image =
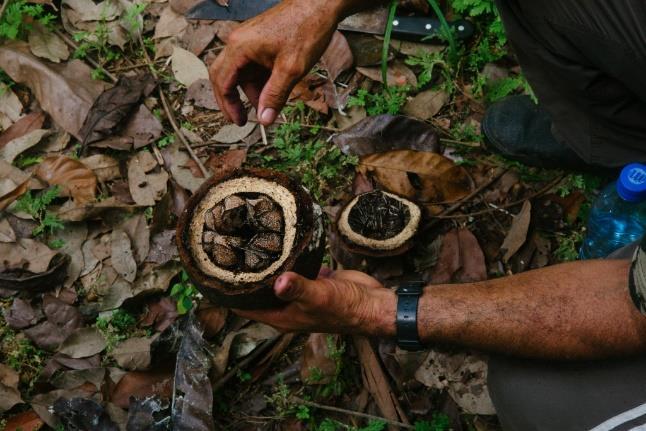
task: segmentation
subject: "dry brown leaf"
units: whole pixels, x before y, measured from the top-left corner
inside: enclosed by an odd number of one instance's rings
[[[182,14],[177,13],[171,8],[172,4],[163,10],[155,27],[155,31],[152,39],[161,39],[175,36],[176,37],[181,35],[185,31],[189,24]]]
[[[257,125],[252,122],[248,122],[247,124],[241,127],[234,124],[224,125],[213,138],[217,142],[229,144],[237,143],[250,134],[251,134]]]
[[[195,106],[196,106],[211,110],[219,110],[214,94],[211,82],[209,79],[201,79],[194,82],[188,89],[185,96],[185,102],[193,102]]]
[[[206,49],[215,37],[219,27],[216,22],[201,21],[191,23],[182,37],[182,45],[186,47],[188,51],[198,56]]]
[[[418,94],[412,99],[407,102],[403,109],[403,112],[408,115],[423,120],[427,120],[437,115],[449,100],[449,94],[442,90],[437,91],[433,90],[428,90]]]
[[[43,137],[50,133],[50,130],[36,129],[12,140],[5,145],[4,147],[0,148],[0,158],[9,163],[13,163],[16,157],[23,152],[36,145],[41,141]]]
[[[89,357],[101,352],[108,346],[105,338],[99,330],[95,328],[87,327],[89,328],[80,328],[67,337],[60,347],[59,352],[75,359]]]
[[[118,17],[121,11],[118,3],[107,0],[97,3],[90,0],[62,0],[63,10],[70,8],[78,14],[78,19],[89,22],[94,21],[111,21]]]
[[[157,395],[162,399],[168,399],[172,396],[173,380],[173,373],[165,371],[161,372],[151,372],[133,371],[125,374],[114,389],[110,398],[112,402],[119,407],[127,409],[130,403],[130,397],[145,398],[153,395]]]
[[[116,346],[109,354],[117,363],[123,369],[131,371],[141,370],[145,370],[150,367],[151,359],[151,345],[158,337],[158,335],[150,337],[135,337],[127,339]]]
[[[176,183],[184,189],[188,190],[193,193],[201,186],[206,179],[201,177],[196,177],[191,171],[189,162],[192,159],[185,153],[187,152],[180,150],[179,143],[175,143],[161,151],[166,164],[169,168],[172,176]]]
[[[473,185],[470,177],[464,168],[456,165],[448,159],[438,154],[408,150],[396,150],[361,157],[357,170],[368,177],[373,177],[375,181],[388,191],[425,203],[451,202],[461,199],[471,192]]]
[[[29,184],[31,180],[27,179],[16,187],[8,192],[1,196],[0,197],[0,211],[3,211],[10,205],[24,194],[29,190]]]
[[[531,211],[532,207],[530,201],[525,201],[520,211],[513,219],[511,227],[501,247],[501,251],[504,252],[503,260],[506,264],[514,254],[519,251],[527,239],[528,231],[531,219]]]
[[[30,53],[27,45],[23,43],[13,43],[0,46],[0,66],[14,81],[25,85],[30,88],[43,110],[51,115],[53,120],[66,131],[76,137],[80,139],[79,131],[94,101],[104,90],[106,83],[91,79],[91,69],[79,60],[73,60],[61,65],[41,61]]]
[[[147,107],[142,104],[128,122],[125,128],[121,133],[132,140],[134,149],[139,149],[155,141],[160,138],[163,132],[163,126],[157,117],[153,115]]]
[[[137,264],[133,255],[130,238],[124,231],[118,229],[112,230],[111,239],[111,257],[112,265],[119,275],[129,282],[133,282],[135,280],[137,272]]]
[[[127,219],[122,223],[120,224],[120,228],[127,234],[131,242],[133,251],[133,255],[137,263],[141,263],[145,261],[150,251],[150,230],[147,224],[146,218],[143,213],[140,213]]]
[[[154,325],[155,332],[163,332],[174,323],[178,316],[176,305],[176,301],[168,297],[164,297],[159,300],[148,305],[144,314],[140,321],[141,327],[149,327]],[[208,308],[204,310],[199,310],[197,314],[205,329],[205,333],[208,337],[210,327],[203,321],[202,312],[204,311],[206,318],[206,322],[210,322],[212,317],[217,317],[215,313],[210,313]],[[221,324],[218,331],[223,327],[226,319],[226,311],[225,311],[221,320]]]
[[[15,415],[8,418],[3,431],[37,431],[41,429],[45,424],[33,410],[30,410],[25,412],[19,413]]]
[[[95,201],[96,194],[97,178],[95,174],[81,162],[63,155],[47,157],[41,162],[36,171],[36,176],[50,185],[59,185],[63,191],[73,198],[76,204],[84,204]]]
[[[68,60],[70,53],[68,47],[61,38],[38,22],[34,21],[31,25],[28,35],[28,40],[31,52],[38,57],[44,58],[56,63],[60,63],[61,60]]]
[[[354,59],[352,52],[346,39],[340,31],[336,31],[333,36],[331,41],[326,50],[321,58],[321,61],[324,67],[328,72],[328,76],[331,81],[335,81],[342,72],[352,67]]]
[[[176,80],[187,87],[201,79],[209,79],[209,74],[205,64],[197,56],[190,52],[179,47],[175,47],[171,59],[171,67]]]
[[[19,374],[11,368],[5,365],[0,363],[0,414],[1,414],[9,410],[16,405],[23,402],[18,389],[18,385],[20,378]]]
[[[20,118],[23,108],[22,104],[14,92],[4,83],[0,83],[0,126],[3,130],[9,127]]]
[[[210,338],[216,336],[224,327],[228,314],[228,309],[214,306],[208,306],[210,307],[203,308],[197,311],[197,317],[204,330],[205,337]],[[173,311],[175,311],[175,304],[173,301]]]
[[[301,379],[304,383],[312,385],[321,385],[328,384],[336,374],[337,371],[336,360],[331,356],[330,345],[337,346],[340,337],[337,335],[318,333],[311,333],[304,346],[300,373]]]
[[[0,271],[21,269],[29,271],[33,273],[43,273],[48,269],[50,262],[57,252],[51,249],[44,244],[31,239],[24,238],[18,240],[17,243],[0,243]]]
[[[245,163],[247,156],[247,149],[234,149],[232,150],[228,150],[220,154],[212,153],[205,163],[205,166],[213,172],[219,174],[223,172],[228,172],[240,168]]]
[[[28,133],[37,129],[41,129],[45,119],[45,115],[41,112],[35,112],[26,115],[19,120],[0,135],[0,149],[2,148],[15,139],[23,136]]]
[[[416,88],[418,84],[417,78],[413,71],[403,63],[398,61],[396,61],[388,67],[387,80],[388,78],[388,85],[401,86],[409,85]],[[383,83],[383,79],[381,69],[380,67],[357,67],[356,70],[363,75],[375,81]]]
[[[97,154],[79,160],[80,162],[93,171],[99,182],[107,182],[121,177],[119,165],[119,161],[116,159],[107,155],[101,154]]]
[[[166,192],[167,188],[168,174],[163,169],[158,173],[154,173],[146,174],[152,169],[150,166],[150,160],[155,163],[150,153],[143,150],[133,157],[128,164],[128,181],[129,189],[133,199],[138,205],[145,206],[154,206],[156,201],[160,199]]]
[[[440,251],[437,262],[431,272],[430,279],[433,284],[464,283],[482,281],[487,279],[487,271],[484,255],[475,236],[468,229],[465,228],[461,229],[454,229],[448,232],[443,236]]]

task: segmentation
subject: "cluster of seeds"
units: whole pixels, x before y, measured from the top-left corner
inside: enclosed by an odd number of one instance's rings
[[[348,218],[348,222],[352,230],[368,238],[379,240],[385,240],[394,237],[403,230],[410,220],[410,209],[400,201],[389,196],[379,191],[375,191],[361,196],[351,210]]]
[[[217,266],[239,272],[259,272],[267,268],[280,257],[283,245],[284,219],[280,207],[266,195],[246,193],[230,195],[206,212],[202,245],[205,251]]]

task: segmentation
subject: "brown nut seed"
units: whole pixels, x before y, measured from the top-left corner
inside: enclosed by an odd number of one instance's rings
[[[283,218],[281,212],[277,210],[273,210],[259,215],[256,219],[257,224],[262,228],[275,232],[282,232]]]
[[[249,270],[254,271],[259,271],[267,267],[270,263],[266,257],[260,253],[250,250],[245,250],[245,264]]]
[[[282,249],[282,236],[277,233],[267,232],[263,233],[259,233],[250,241],[249,245],[254,248],[274,253],[280,252]]]
[[[238,264],[238,258],[234,250],[226,246],[218,244],[213,244],[212,256],[214,261],[217,265],[222,267],[229,268]]]
[[[237,202],[241,201],[240,197],[235,199],[231,199],[227,198],[223,204],[219,204],[214,208],[213,212],[215,220],[215,226],[217,231],[221,233],[231,234],[244,227],[246,223],[247,210],[246,205],[237,205]],[[229,199],[229,203],[227,203],[227,199]]]

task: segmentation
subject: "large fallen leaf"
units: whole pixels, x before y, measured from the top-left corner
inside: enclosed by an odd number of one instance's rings
[[[74,332],[64,341],[59,350],[60,353],[67,355],[75,359],[89,357],[101,352],[106,348],[107,343],[105,338],[97,328],[81,328]]]
[[[95,4],[92,0],[63,0],[62,5],[66,8],[70,8],[77,12],[79,19],[85,21],[111,21],[118,17],[121,11],[118,3],[110,0],[106,0]]]
[[[118,160],[105,154],[96,154],[79,160],[81,163],[94,172],[99,182],[107,182],[121,177],[120,169]]]
[[[0,158],[11,164],[18,155],[39,143],[43,137],[47,135],[50,131],[41,129],[36,129],[20,137],[14,139],[8,143],[2,148],[0,150]]]
[[[4,430],[2,431],[37,431],[41,429],[45,424],[33,410],[29,410],[15,415],[7,419]]]
[[[112,135],[125,124],[125,119],[137,108],[142,98],[148,96],[155,87],[155,81],[149,73],[144,75],[131,77],[127,76],[121,78],[114,87],[107,90],[97,98],[89,112],[79,133],[83,142],[89,144],[106,138]]]
[[[236,358],[244,357],[250,353],[257,347],[266,340],[275,339],[281,334],[278,331],[270,326],[260,323],[254,323],[249,326],[241,330],[229,333],[225,338],[213,357],[213,363],[214,369],[217,375],[223,375],[226,370],[229,359],[229,357]]]
[[[404,86],[409,85],[413,87],[417,87],[418,83],[416,75],[410,68],[400,61],[396,61],[390,65],[389,65],[387,73],[388,85],[393,86]],[[357,67],[356,69],[358,72],[374,81],[381,82],[383,81],[381,67]]]
[[[398,149],[424,151],[436,153],[440,151],[439,140],[434,130],[429,124],[403,116],[382,115],[365,118],[356,124],[333,137],[333,142],[340,148],[343,153],[351,155],[362,156]]]
[[[19,119],[23,109],[22,104],[14,92],[4,83],[0,83],[0,126],[4,129],[6,129]]]
[[[130,192],[133,199],[138,205],[147,206],[154,206],[156,201],[160,199],[166,193],[167,187],[168,175],[164,169],[156,173],[147,173],[154,169],[150,167],[150,160],[153,160],[153,168],[156,164],[150,152],[142,151],[134,156],[128,163],[128,183]]]
[[[340,337],[337,335],[318,333],[310,334],[304,346],[300,373],[301,379],[304,383],[312,385],[321,385],[328,384],[336,376],[337,370],[337,364],[330,348],[336,348]]]
[[[449,100],[449,94],[442,90],[428,90],[420,93],[406,103],[402,111],[407,115],[423,120],[427,120],[437,115]]]
[[[5,365],[0,363],[0,414],[1,414],[9,410],[14,406],[23,402],[18,389],[18,385],[20,378],[19,374],[11,368]]]
[[[189,24],[182,14],[176,13],[169,5],[163,10],[155,27],[153,39],[158,39],[181,35],[185,31]]]
[[[127,281],[132,282],[135,280],[137,272],[137,264],[134,258],[129,237],[124,231],[117,229],[112,231],[111,240],[111,258],[112,264],[117,273]]]
[[[467,353],[449,353],[441,351],[433,350],[429,354],[423,365],[419,368],[415,374],[416,379],[425,385],[440,390],[446,389],[453,400],[468,414],[490,415],[495,414],[495,409],[489,395],[487,384],[487,370],[486,357]]]
[[[0,211],[3,211],[10,205],[24,194],[29,190],[29,186],[30,180],[28,179],[23,182],[15,187],[11,189],[6,193],[0,196]]]
[[[357,168],[360,173],[372,178],[386,190],[423,203],[454,202],[466,196],[471,192],[473,185],[472,179],[464,168],[456,165],[450,160],[438,154],[426,152],[407,150],[395,150],[362,157]]]
[[[224,172],[230,172],[241,167],[247,159],[247,149],[231,149],[219,154],[213,153],[211,154],[205,163],[205,166],[211,170],[212,172],[220,174]]]
[[[95,200],[96,194],[97,178],[93,171],[88,168],[80,161],[63,155],[46,157],[39,165],[36,171],[36,176],[50,185],[58,185],[67,194],[72,197],[77,204],[84,204]]]
[[[196,106],[211,110],[219,110],[219,107],[215,98],[212,85],[209,79],[199,79],[191,84],[188,88],[185,97],[185,102],[193,102],[195,106]]]
[[[118,365],[124,369],[131,371],[140,370],[145,370],[149,368],[151,361],[151,344],[157,339],[158,335],[150,337],[136,337],[130,338],[120,343],[109,355],[114,358]]]
[[[44,111],[50,114],[53,120],[66,131],[76,137],[80,138],[79,131],[94,101],[103,91],[107,84],[91,79],[91,69],[79,60],[73,60],[61,65],[42,61],[30,53],[27,45],[23,43],[11,43],[0,46],[0,69],[4,70],[14,81],[26,85],[30,89]]]
[[[41,273],[46,271],[52,258],[58,253],[42,243],[31,239],[24,238],[18,240],[17,243],[0,243],[0,271],[15,270],[19,269],[28,271],[34,273]]]
[[[144,214],[140,213],[125,220],[120,226],[120,227],[128,236],[131,241],[134,259],[138,263],[144,262],[149,254],[150,248],[150,229],[147,224],[146,218]]]
[[[162,155],[166,164],[169,168],[172,176],[179,186],[193,193],[203,184],[206,179],[207,178],[195,176],[188,165],[192,160],[185,151],[180,150],[179,143],[175,143],[163,150]]]
[[[28,40],[31,52],[38,57],[44,58],[56,63],[58,63],[62,60],[68,60],[70,53],[68,47],[62,39],[53,32],[36,21],[31,24],[28,35]]]
[[[467,283],[487,280],[487,272],[485,258],[476,238],[467,228],[461,229],[454,229],[448,232],[442,237],[440,250],[436,265],[432,269],[430,277],[425,277],[435,284],[460,283]]]
[[[171,57],[171,67],[176,80],[187,87],[201,79],[209,79],[208,71],[205,64],[197,56],[190,52],[176,46]]]
[[[525,201],[520,211],[513,219],[511,227],[501,247],[501,251],[504,252],[503,259],[505,263],[517,252],[519,251],[527,239],[527,235],[531,219],[531,204],[529,201]]]
[[[35,112],[26,115],[19,119],[19,120],[0,135],[0,148],[2,148],[10,142],[17,138],[19,138],[37,129],[41,129],[45,119],[45,115],[41,112]]]
[[[159,139],[163,132],[163,126],[158,118],[150,112],[150,110],[142,103],[128,122],[125,128],[121,133],[124,136],[132,139],[134,149],[138,149],[147,145]]]
[[[114,389],[110,398],[113,403],[119,407],[124,408],[128,408],[130,403],[130,398],[132,397],[140,399],[156,395],[162,399],[170,399],[172,394],[173,382],[173,374],[167,371],[153,372],[133,371],[125,374]]]
[[[181,38],[182,45],[186,47],[189,52],[199,56],[209,45],[213,39],[214,39],[219,28],[217,22],[213,22],[200,20],[196,22],[191,23]]]
[[[140,321],[141,327],[153,327],[156,332],[163,332],[174,323],[179,315],[176,306],[176,301],[168,297],[164,297],[159,300],[148,305],[144,314]],[[208,323],[213,319],[219,319],[217,325],[221,321],[220,330],[224,325],[227,311],[216,313],[219,309],[214,307],[205,310],[205,315],[209,318]],[[200,319],[203,325],[208,328],[204,320]],[[203,315],[198,312],[198,319]],[[206,313],[210,310],[215,310],[214,312]]]
[[[321,58],[321,61],[324,67],[328,72],[329,79],[334,82],[342,72],[350,68],[353,64],[354,58],[348,42],[341,32],[336,31],[333,36],[331,41],[326,50]]]
[[[45,295],[43,299],[43,311],[47,320],[27,329],[23,331],[28,338],[41,348],[52,351],[59,347],[61,343],[82,325],[82,317],[77,307],[70,305],[51,295]]]
[[[253,122],[249,122],[243,126],[238,126],[234,124],[224,125],[213,137],[214,140],[221,143],[231,144],[239,142],[250,134],[251,134],[257,125]]]
[[[68,255],[58,254],[50,260],[48,268],[43,272],[35,273],[29,270],[23,269],[12,269],[6,270],[0,273],[0,288],[15,291],[29,291],[35,293],[40,292],[44,290],[55,289],[59,287],[64,283],[70,259]],[[18,241],[20,242],[28,239],[23,239]],[[8,243],[3,243],[2,246],[6,245]]]

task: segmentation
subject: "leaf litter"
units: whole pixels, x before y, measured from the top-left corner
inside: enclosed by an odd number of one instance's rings
[[[332,262],[371,273],[391,287],[413,270],[434,283],[467,283],[556,262],[552,253],[577,217],[585,199],[579,191],[563,199],[547,188],[560,174],[505,163],[483,149],[477,131],[483,108],[475,89],[461,82],[448,82],[439,65],[430,76],[418,60],[444,54],[442,46],[392,40],[387,80],[401,93],[384,93],[381,82],[381,41],[370,36],[336,32],[318,68],[299,83],[278,125],[261,129],[253,120],[243,127],[226,124],[213,96],[207,67],[238,24],[226,21],[190,23],[182,15],[195,1],[153,2],[137,13],[130,2],[64,0],[58,12],[63,28],[57,33],[36,23],[22,40],[0,46],[0,68],[17,84],[0,88],[0,292],[3,315],[0,324],[0,419],[7,418],[7,429],[45,426],[84,430],[90,422],[100,429],[224,428],[253,416],[264,422],[306,427],[305,406],[290,402],[292,396],[373,414],[394,421],[429,421],[447,396],[465,413],[492,414],[485,390],[486,365],[479,353],[432,350],[414,356],[365,339],[324,334],[282,335],[268,326],[244,320],[196,295],[190,299],[192,309],[185,315],[170,292],[183,282],[174,239],[175,222],[187,199],[205,180],[200,163],[212,174],[250,165],[285,170],[299,177],[332,215],[346,201],[360,192],[383,189],[414,199],[425,207],[427,219],[416,247],[404,256],[387,260],[340,255],[336,237],[329,235]],[[481,69],[488,85],[516,75],[506,64],[489,63]],[[157,48],[153,60],[158,79],[150,75],[140,42]],[[27,196],[42,209],[32,215],[19,210]],[[426,2],[407,1],[409,9],[425,10]],[[84,54],[70,46],[68,39],[90,50]],[[310,417],[322,418],[322,411],[307,407]],[[338,414],[334,420],[351,423],[351,416]],[[361,101],[361,90],[376,97]],[[226,413],[215,399],[228,403]],[[454,428],[465,419],[452,418]],[[548,209],[531,214],[537,205]],[[188,153],[181,137],[193,148]],[[55,188],[53,199],[43,198]],[[256,112],[247,104],[252,120]]]

